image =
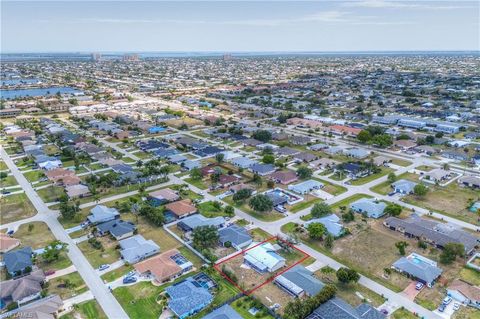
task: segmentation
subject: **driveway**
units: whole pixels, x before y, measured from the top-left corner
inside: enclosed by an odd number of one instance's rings
[[[410,300],[412,300],[413,301],[420,291],[415,288],[417,282],[413,281],[402,291],[402,294]],[[428,288],[424,288],[422,289],[426,289]]]

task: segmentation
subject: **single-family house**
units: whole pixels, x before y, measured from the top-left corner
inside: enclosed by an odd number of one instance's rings
[[[119,243],[121,250],[120,252],[123,260],[130,264],[134,264],[153,255],[157,254],[160,250],[160,247],[152,240],[146,240],[143,236],[139,235],[135,235],[133,236],[119,241]]]
[[[4,254],[3,259],[4,264],[7,271],[11,276],[16,276],[21,274],[32,270],[33,263],[32,260],[32,254],[33,252],[31,247],[24,247],[18,249],[7,252]]]
[[[169,188],[165,188],[149,193],[149,194],[147,198],[150,203],[154,206],[159,206],[166,203],[175,201],[179,199],[180,197],[177,192]]]
[[[193,205],[189,199],[186,199],[174,202],[165,205],[166,211],[172,214],[177,218],[183,218],[187,216],[191,215],[197,212],[197,208]]]
[[[226,222],[225,218],[220,216],[212,218],[209,218],[202,215],[197,214],[183,218],[177,225],[181,229],[186,232],[193,231],[195,228],[203,226],[213,226],[219,228],[223,226]]]
[[[369,198],[362,198],[350,204],[350,208],[354,211],[358,213],[365,214],[369,217],[372,218],[379,218],[384,215],[384,211],[387,206],[387,204],[383,202],[376,201],[375,199]]]
[[[134,265],[136,271],[143,276],[151,276],[157,284],[161,284],[165,282],[170,281],[193,269],[193,264],[189,261],[176,249],[172,249],[139,262]]]
[[[347,156],[352,157],[358,159],[362,159],[368,157],[369,153],[370,152],[362,148],[350,148],[352,149],[348,149],[344,150],[344,154]]]
[[[63,308],[64,304],[60,296],[56,295],[50,295],[40,299],[26,304],[18,308],[3,314],[7,318],[21,318],[44,319],[56,319]]]
[[[268,178],[269,178],[277,183],[279,183],[285,185],[292,183],[298,180],[298,178],[295,172],[290,170],[285,170],[287,171],[277,171],[269,175]]]
[[[229,305],[227,304],[226,304],[221,307],[216,309],[210,313],[203,317],[203,319],[240,319],[244,318]]]
[[[480,309],[480,288],[464,281],[460,279],[454,279],[447,288],[447,295],[457,301],[466,305],[474,307]]]
[[[124,221],[120,219],[116,219],[102,223],[101,223],[96,226],[98,234],[101,236],[109,234],[115,238],[116,240],[120,240],[128,237],[133,235],[135,231],[136,226],[131,222]]]
[[[21,305],[41,297],[40,296],[43,289],[42,285],[45,280],[45,276],[42,270],[36,270],[25,276],[5,281],[0,282],[0,300],[3,305],[7,305],[13,302],[15,302]]]
[[[183,167],[188,170],[191,170],[195,168],[200,168],[202,165],[200,161],[196,160],[186,160],[180,165]]]
[[[274,171],[275,173],[276,168],[274,165],[270,164],[261,164],[257,163],[255,164],[254,164],[249,168],[252,172],[261,176],[265,176],[273,173]]]
[[[391,188],[392,187],[394,192],[396,193],[408,195],[406,194],[412,194],[417,183],[408,180],[402,179],[399,180],[391,184]]]
[[[117,209],[109,207],[102,205],[96,205],[95,207],[90,210],[90,214],[87,218],[90,223],[92,224],[96,224],[105,222],[113,220],[119,217],[119,213]]]
[[[173,313],[181,319],[183,319],[200,311],[212,302],[213,297],[209,290],[196,282],[191,276],[183,281],[167,287],[165,290],[169,297],[168,306]]]
[[[20,240],[9,236],[7,234],[1,233],[0,234],[0,253],[5,253],[19,246],[20,244]]]
[[[307,228],[309,224],[316,223],[320,223],[324,225],[328,233],[332,235],[337,238],[337,237],[341,237],[344,233],[345,230],[343,226],[340,222],[340,218],[335,214],[330,215],[318,218],[315,218],[308,221],[303,224],[304,228]]]
[[[425,180],[435,182],[439,182],[443,181],[447,179],[451,176],[451,172],[440,168],[437,168],[425,173],[424,178]]]
[[[74,185],[70,185],[65,187],[65,190],[69,199],[81,198],[86,197],[91,195],[91,193],[89,187],[85,185],[81,184],[78,184]]]
[[[392,158],[391,158],[381,155],[374,157],[373,160],[374,165],[379,166],[386,166],[387,164],[392,162]]]
[[[314,276],[313,272],[312,272],[301,265],[297,265],[278,276],[274,278],[274,283],[285,291],[289,294],[295,297],[314,296],[319,293],[324,286],[324,284]]]
[[[324,184],[316,180],[314,180],[310,179],[293,185],[288,185],[288,189],[293,191],[299,194],[306,194],[312,192],[313,190],[317,190],[323,188]]]
[[[318,159],[318,156],[314,154],[306,152],[300,152],[302,153],[295,154],[293,157],[296,162],[303,162],[308,163]]]
[[[371,305],[366,303],[361,304],[355,308],[343,300],[337,297],[335,297],[322,304],[317,308],[309,315],[305,319],[364,319],[385,319],[387,315],[385,315],[376,309]]]
[[[417,280],[422,282],[428,286],[428,287],[432,287],[437,279],[441,275],[443,271],[441,268],[437,267],[437,263],[427,258],[415,253],[413,253],[406,257],[402,257],[393,264],[392,267],[395,270]]]
[[[238,250],[242,249],[248,246],[252,243],[252,238],[245,228],[242,227],[235,224],[232,225],[219,230],[219,239],[220,243],[224,246],[228,245],[228,243],[233,247]]]
[[[275,247],[270,243],[267,242],[262,244],[252,243],[249,248],[245,250],[244,255],[244,262],[260,273],[270,272],[274,272],[285,266],[286,262],[286,259],[278,254]]]
[[[475,176],[471,175],[464,175],[466,176],[462,176],[457,180],[460,185],[468,187],[475,189],[480,189],[480,177]]]
[[[258,162],[247,157],[236,157],[230,161],[232,165],[233,165],[240,168],[247,169],[254,165],[258,163]]]

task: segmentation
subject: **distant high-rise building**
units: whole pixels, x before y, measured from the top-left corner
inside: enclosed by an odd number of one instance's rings
[[[137,61],[141,60],[140,59],[138,54],[125,54],[123,57],[123,61],[130,62]]]
[[[91,60],[96,62],[101,60],[101,54],[99,53],[92,53],[91,58],[93,59]]]
[[[233,58],[231,54],[227,53],[226,52],[223,56],[223,60],[225,61],[229,61],[233,59],[231,58]]]

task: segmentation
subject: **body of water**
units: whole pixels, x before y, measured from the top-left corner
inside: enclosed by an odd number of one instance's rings
[[[4,89],[0,90],[0,97],[3,99],[12,99],[24,97],[30,97],[51,96],[56,95],[59,91],[60,94],[79,95],[83,93],[82,91],[69,87],[50,87],[46,88],[42,88],[20,89],[11,89],[13,90]]]
[[[7,80],[1,80],[1,85],[4,86],[11,86],[22,85],[37,84],[42,82],[38,79],[9,79]]]

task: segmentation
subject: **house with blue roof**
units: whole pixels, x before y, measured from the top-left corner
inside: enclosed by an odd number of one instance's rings
[[[236,157],[229,161],[233,164],[233,165],[240,168],[247,169],[254,165],[255,164],[259,163],[258,162],[247,157]]]
[[[372,198],[362,198],[349,205],[351,206],[349,207],[354,211],[358,213],[365,214],[371,218],[379,218],[385,214],[384,211],[387,206],[387,204],[383,202],[379,202]]]
[[[274,165],[270,164],[263,164],[257,163],[251,166],[250,165],[250,170],[254,173],[259,174],[257,175],[263,176],[274,173],[276,171],[276,167]]]
[[[159,126],[153,126],[149,128],[148,131],[151,134],[156,134],[162,132],[166,130],[166,128]]]
[[[377,310],[369,304],[363,303],[355,308],[343,300],[337,297],[335,297],[322,304],[317,308],[308,316],[304,319],[385,319],[386,315]]]
[[[288,189],[293,191],[299,194],[306,194],[312,192],[313,190],[317,190],[323,188],[324,184],[318,181],[310,179],[310,180],[305,181],[292,185],[288,185]]]
[[[202,286],[191,277],[190,277],[185,280],[166,288],[165,290],[169,297],[168,306],[173,313],[181,319],[188,317],[197,313],[210,304],[213,300],[213,296],[208,289]]]
[[[105,222],[113,220],[119,217],[119,213],[117,209],[108,207],[103,205],[98,205],[96,206],[90,210],[90,215],[87,216],[87,220],[92,224],[96,224]]]
[[[242,249],[252,243],[252,238],[246,229],[242,227],[235,224],[232,225],[219,230],[219,239],[220,243],[224,246],[228,243],[233,247],[238,250]]]
[[[197,214],[195,215],[189,216],[182,219],[177,225],[181,229],[186,232],[193,231],[195,228],[203,226],[213,226],[219,228],[223,226],[226,222],[225,218],[220,216],[212,218],[208,218],[202,215]]]
[[[330,215],[319,218],[312,219],[304,223],[304,227],[307,228],[309,224],[315,223],[319,223],[323,224],[326,228],[328,233],[334,236],[335,237],[339,237],[343,235],[345,230],[344,226],[340,223],[340,219],[336,214],[332,214]]]
[[[115,220],[108,221],[97,225],[97,231],[100,236],[103,236],[109,234],[115,238],[116,240],[120,240],[128,237],[133,235],[136,227],[132,222],[124,221],[120,219],[113,219]]]
[[[408,180],[402,179],[391,184],[392,187],[394,192],[407,195],[408,194],[412,194],[417,183]]]
[[[19,249],[8,252],[4,254],[3,259],[4,264],[7,271],[11,276],[15,276],[24,273],[27,269],[31,269],[33,265],[32,260],[32,247],[24,247]]]
[[[201,168],[202,166],[201,162],[198,160],[186,160],[180,165],[184,168],[190,171],[191,170],[195,168]]]
[[[286,259],[278,254],[275,248],[271,243],[259,244],[253,243],[249,246],[252,248],[247,249],[244,254],[244,262],[260,273],[270,272],[274,272],[286,265]]]
[[[368,157],[369,153],[368,151],[362,148],[350,148],[352,149],[345,150],[344,153],[347,156],[353,157],[358,159],[362,159]]]
[[[392,268],[399,272],[403,273],[410,277],[425,283],[428,287],[432,287],[437,279],[442,274],[443,270],[437,266],[436,262],[420,255],[415,253],[413,253],[406,257],[402,257],[393,264]]]
[[[230,305],[226,304],[203,317],[203,319],[243,319],[243,317],[234,310]]]

